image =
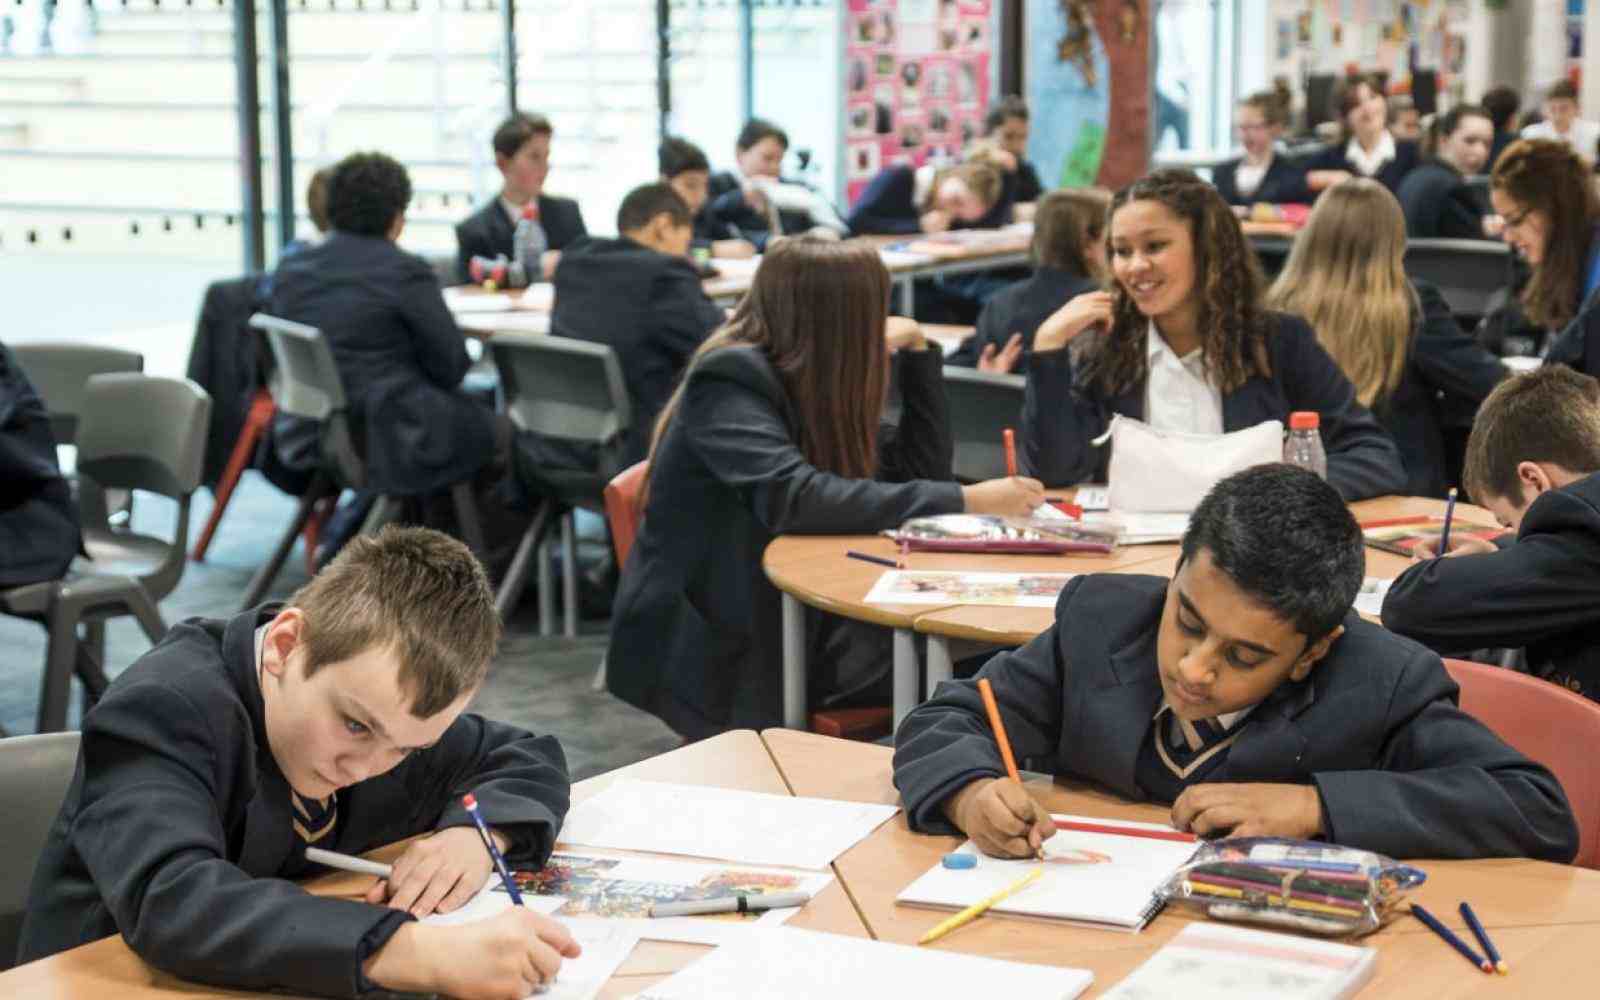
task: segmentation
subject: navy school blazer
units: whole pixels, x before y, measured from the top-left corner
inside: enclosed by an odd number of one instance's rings
[[[1418,144],[1411,140],[1394,139],[1396,156],[1385,162],[1371,178],[1380,182],[1393,193],[1397,192],[1402,181],[1418,164],[1421,158]],[[1366,176],[1345,156],[1348,140],[1341,140],[1327,146],[1303,164],[1307,173],[1322,170],[1344,170],[1356,176]]]
[[[1460,172],[1442,160],[1430,159],[1423,162],[1403,178],[1396,191],[1406,222],[1407,236],[1413,238],[1486,239],[1482,226],[1488,208],[1481,193],[1468,184]]]
[[[1405,487],[1405,472],[1395,445],[1370,411],[1356,402],[1354,388],[1317,341],[1309,325],[1298,316],[1270,311],[1266,316],[1272,328],[1267,340],[1271,376],[1253,376],[1235,391],[1223,394],[1223,426],[1228,433],[1274,419],[1287,423],[1289,413],[1306,409],[1320,413],[1321,433],[1328,461],[1328,480],[1348,502],[1398,492]],[[1115,397],[1107,397],[1091,386],[1075,384],[1069,349],[1033,353],[1026,383],[1023,418],[1026,464],[1031,473],[1052,487],[1105,480],[1110,447],[1094,447],[1091,442],[1105,433],[1115,413],[1144,420],[1145,382]]]
[[[384,944],[409,914],[348,899],[312,896],[288,880],[314,872],[292,827],[290,791],[268,744],[256,663],[255,631],[279,610],[269,605],[225,620],[190,619],[172,628],[162,642],[118,676],[85,721],[76,772],[34,873],[18,958],[25,963],[118,932],[141,958],[176,976],[230,988],[353,997],[369,987],[359,964]],[[353,855],[414,835],[473,823],[459,799],[470,790],[525,867],[544,864],[569,805],[569,778],[558,741],[463,713],[434,746],[410,755],[391,771],[337,792],[339,818],[332,849]]]
[[[1066,302],[1080,294],[1097,290],[1100,286],[1096,280],[1073,272],[1040,266],[1027,278],[1001,289],[986,302],[978,317],[974,334],[963,341],[959,347],[947,360],[947,364],[975,367],[985,347],[993,343],[997,350],[1002,349],[1013,334],[1021,333],[1023,340],[1023,352],[1012,372],[1019,375],[1026,374],[1034,336],[1040,325]]]
[[[458,246],[458,279],[464,283],[470,282],[469,263],[473,256],[494,257],[502,254],[509,260],[514,257],[513,239],[515,226],[496,195],[455,227]],[[579,204],[572,199],[543,194],[538,196],[540,221],[546,232],[549,250],[562,250],[587,232]]]
[[[1307,186],[1306,171],[1296,166],[1280,153],[1275,153],[1258,187],[1248,195],[1240,193],[1236,181],[1237,169],[1243,162],[1242,158],[1229,161],[1212,169],[1212,184],[1230,205],[1248,206],[1257,203],[1310,203],[1316,198]]]
[[[1459,690],[1437,655],[1351,613],[1344,622],[1346,630],[1303,682],[1287,682],[1256,707],[1210,782],[1284,782],[1315,786],[1322,804],[1327,840],[1400,858],[1520,857],[1569,862],[1579,847],[1578,828],[1561,785],[1549,771],[1513,750],[1457,706]],[[1092,780],[1131,800],[1147,797],[1136,781],[1137,759],[1163,697],[1158,675],[1157,638],[1168,578],[1126,574],[1089,574],[1072,579],[1059,598],[1055,624],[1021,649],[995,655],[974,679],[942,682],[931,699],[908,714],[895,735],[894,778],[913,830],[954,833],[940,806],[949,796],[975,779],[1005,774],[976,685],[976,678],[990,679],[1016,756],[1041,770]]]

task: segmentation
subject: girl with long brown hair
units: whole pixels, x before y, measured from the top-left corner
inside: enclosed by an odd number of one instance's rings
[[[1146,421],[1161,430],[1216,434],[1240,430],[1302,410],[1319,412],[1330,481],[1348,501],[1398,491],[1405,479],[1394,446],[1300,317],[1263,310],[1259,304],[1263,280],[1253,252],[1230,208],[1213,187],[1185,169],[1157,170],[1117,194],[1112,202],[1109,232],[1113,288],[1073,298],[1040,326],[1035,338],[1024,406],[1025,445],[1031,471],[1048,484],[1061,485],[1105,479],[1108,450],[1094,445],[1117,413]]]
[[[1464,333],[1436,288],[1410,281],[1404,271],[1406,222],[1397,200],[1377,181],[1356,178],[1341,183],[1323,193],[1265,300],[1270,307],[1305,317],[1321,344],[1353,384],[1358,402],[1372,410],[1396,442],[1407,474],[1406,494],[1439,497],[1447,487],[1450,469],[1459,468],[1463,441],[1452,445],[1445,435],[1444,394],[1467,403],[1473,410],[1508,372],[1496,358]]]
[[[1495,165],[1490,179],[1490,199],[1495,212],[1504,220],[1504,240],[1529,263],[1533,273],[1520,297],[1525,315],[1539,329],[1557,332],[1567,325],[1600,282],[1600,197],[1585,161],[1564,142],[1525,138],[1509,145]]]
[[[780,596],[761,570],[762,553],[775,536],[788,533],[850,534],[878,532],[917,516],[965,511],[1024,515],[1043,501],[1036,481],[1016,477],[961,487],[951,479],[952,448],[942,381],[942,357],[910,320],[886,320],[891,280],[875,251],[855,245],[796,239],[771,247],[733,318],[700,348],[659,420],[651,453],[645,517],[623,574],[613,613],[607,673],[610,690],[693,739],[731,728],[781,724]],[[887,690],[888,656],[852,656],[846,652],[813,659],[811,704]],[[898,427],[879,426],[892,367],[904,408]],[[812,647],[834,639],[813,615]]]

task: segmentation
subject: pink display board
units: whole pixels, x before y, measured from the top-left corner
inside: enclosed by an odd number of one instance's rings
[[[957,158],[962,148],[982,134],[984,115],[990,100],[990,61],[992,54],[992,0],[848,0],[844,69],[846,76],[846,170],[848,199],[853,204],[868,182],[885,167],[901,163],[919,166],[931,159]]]

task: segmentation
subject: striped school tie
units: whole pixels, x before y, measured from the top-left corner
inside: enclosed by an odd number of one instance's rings
[[[321,800],[307,798],[291,790],[291,799],[293,807],[293,826],[296,833],[308,844],[315,844],[333,831],[337,821],[337,806],[336,797],[331,795]]]

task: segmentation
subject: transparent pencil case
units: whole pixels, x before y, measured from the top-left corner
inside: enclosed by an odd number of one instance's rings
[[[972,514],[951,514],[916,518],[883,533],[911,551],[1047,554],[1085,553],[1090,554],[1110,554],[1117,547],[1120,530],[1110,526],[1087,526],[1064,517],[1018,518]]]
[[[1318,842],[1277,838],[1238,838],[1207,842],[1157,892],[1164,902],[1181,905],[1219,920],[1246,923],[1330,937],[1360,936],[1381,928],[1408,891],[1425,881],[1425,872],[1377,853]]]

